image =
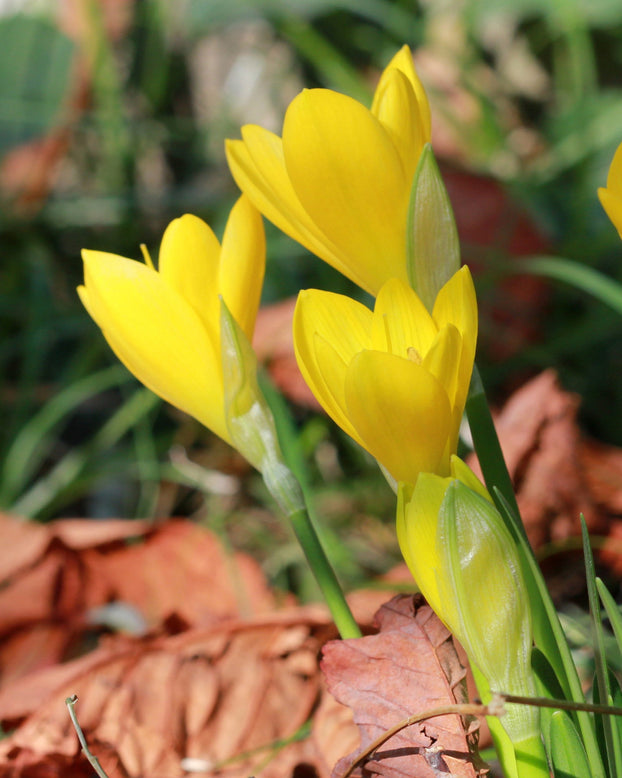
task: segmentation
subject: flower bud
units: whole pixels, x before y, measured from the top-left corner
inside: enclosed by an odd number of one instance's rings
[[[404,556],[421,591],[437,614],[463,646],[473,667],[485,682],[479,692],[484,698],[489,690],[529,696],[536,693],[531,667],[532,632],[530,609],[517,546],[485,489],[463,462],[453,456],[451,463],[452,477],[444,478],[428,473],[421,474],[411,494],[409,487],[401,488],[398,506],[398,537]],[[537,711],[529,707],[511,705],[501,722],[513,744],[539,736],[539,720]]]

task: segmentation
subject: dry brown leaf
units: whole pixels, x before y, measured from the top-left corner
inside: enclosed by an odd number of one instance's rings
[[[579,453],[581,463],[589,489],[600,508],[612,515],[622,515],[622,449],[590,440],[583,440]]]
[[[414,713],[449,704],[466,702],[465,670],[459,661],[450,634],[420,597],[400,595],[382,607],[377,615],[380,629],[379,634],[351,640],[330,642],[324,647],[321,665],[330,691],[338,701],[351,707],[360,732],[362,749],[388,729]],[[474,778],[478,774],[472,763],[469,744],[478,725],[472,721],[467,722],[468,733],[461,716],[451,715],[432,719],[410,727],[393,736],[365,766],[365,772],[396,778],[433,778],[449,771],[453,775]],[[336,778],[343,773],[356,754],[352,754],[337,763],[333,774]]]
[[[325,728],[333,721],[335,732],[344,730],[339,711],[324,705],[312,737],[277,748],[310,718],[322,695],[316,657],[328,622],[323,609],[299,608],[244,623],[221,625],[208,630],[192,630],[175,636],[145,639],[116,638],[81,660],[37,674],[40,684],[47,689],[47,698],[36,706],[22,725],[0,744],[0,777],[35,778],[57,774],[83,775],[84,763],[63,700],[74,693],[80,698],[76,711],[91,748],[111,775],[171,778],[184,775],[182,759],[203,760],[206,775],[216,771],[226,778],[245,778],[252,773],[263,778],[278,778],[299,773],[301,764],[326,778],[329,772],[319,746],[331,737]],[[14,698],[29,690],[27,679],[13,685]]]
[[[245,554],[229,554],[213,534],[187,521],[173,520],[156,527],[146,522],[77,520],[53,522],[44,526],[1,516],[0,529],[7,541],[0,555],[0,682],[4,685],[30,672],[64,660],[79,650],[94,627],[88,620],[93,608],[113,602],[121,602],[144,630],[156,628],[174,616],[180,625],[205,626],[221,621],[266,612],[274,608],[274,598],[257,563]],[[5,716],[0,705],[0,718]]]
[[[530,381],[513,394],[496,418],[495,423],[506,462],[514,484],[521,513],[531,544],[537,548],[548,542],[580,536],[580,513],[584,514],[591,533],[598,533],[607,527],[606,519],[598,509],[581,458],[581,438],[576,419],[578,404],[578,397],[560,389],[554,371],[547,370]],[[476,460],[472,457],[468,462],[481,475]]]

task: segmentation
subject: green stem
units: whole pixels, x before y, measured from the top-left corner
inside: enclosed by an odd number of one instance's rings
[[[514,750],[516,761],[517,775],[521,778],[549,778],[550,774],[545,751],[540,735],[535,735],[527,739],[514,744]]]
[[[306,557],[335,623],[342,639],[361,637],[361,632],[352,614],[336,576],[320,542],[307,510],[302,508],[289,516],[293,529]]]
[[[333,618],[342,639],[361,637],[361,632],[346,601],[345,596],[323,547],[314,525],[307,495],[311,492],[297,436],[294,431],[293,424],[284,400],[264,374],[260,373],[258,377],[262,393],[270,408],[276,427],[276,433],[280,446],[282,459],[264,463],[262,474],[267,487],[290,522]]]

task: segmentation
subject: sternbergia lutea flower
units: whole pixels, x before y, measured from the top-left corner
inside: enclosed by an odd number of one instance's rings
[[[171,222],[162,238],[157,271],[149,259],[144,263],[113,254],[90,250],[83,250],[84,284],[78,290],[81,300],[118,357],[141,382],[165,400],[194,417],[227,442],[232,442],[226,421],[221,353],[221,297],[247,339],[252,337],[262,287],[265,264],[265,241],[261,216],[243,195],[232,209],[221,244],[205,221],[188,214]]]
[[[326,411],[343,430],[374,456],[395,481],[415,482],[420,471],[449,475],[450,457],[456,450],[460,425],[471,377],[477,336],[477,304],[469,270],[464,266],[446,283],[437,296],[432,313],[427,310],[415,292],[401,279],[390,279],[379,292],[373,312],[363,305],[345,296],[317,290],[300,292],[294,316],[294,339],[297,360],[306,382]]]
[[[598,195],[602,205],[610,219],[622,238],[622,144],[620,144],[614,156],[609,169],[606,188],[598,188]]]
[[[393,58],[381,76],[370,110],[350,97],[327,89],[305,90],[292,101],[285,115],[282,138],[256,125],[242,127],[242,140],[227,141],[227,157],[231,171],[238,185],[265,216],[283,231],[373,295],[377,294],[386,280],[393,277],[407,281],[407,218],[413,179],[422,150],[430,138],[430,110],[424,90],[414,68],[410,50],[404,46]]]

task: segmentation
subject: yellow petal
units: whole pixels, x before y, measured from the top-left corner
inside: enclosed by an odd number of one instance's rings
[[[371,111],[378,115],[383,94],[393,69],[397,69],[406,76],[410,83],[417,101],[422,124],[425,142],[429,142],[431,135],[431,113],[426,93],[414,67],[412,54],[409,47],[405,45],[396,53],[385,69],[377,86]]]
[[[602,205],[609,218],[618,231],[622,239],[622,198],[615,193],[611,189],[599,188],[598,193],[599,198]]]
[[[119,358],[138,379],[162,398],[196,418],[225,440],[230,441],[225,422],[220,362],[201,320],[190,304],[156,272],[141,263],[103,252],[84,251],[85,285],[79,289],[81,299]]]
[[[305,90],[291,103],[286,114],[283,132],[283,149],[287,171],[294,190],[307,214],[349,260],[348,275],[372,294],[377,294],[386,278],[394,276],[406,280],[405,229],[410,183],[405,176],[400,157],[387,131],[371,112],[353,99],[328,90]]]
[[[456,327],[447,323],[438,333],[423,360],[424,367],[437,378],[444,388],[448,396],[449,402],[453,405],[458,383],[459,360],[462,347],[462,338]]]
[[[437,546],[438,515],[447,488],[450,482],[450,478],[442,478],[429,473],[420,473],[411,498],[405,505],[401,520],[402,526],[398,530],[398,538],[402,553],[420,590],[433,610],[447,623],[447,616],[453,616],[453,612],[447,613],[447,609],[451,607],[451,599],[448,603],[442,599],[439,592],[440,567],[441,563]]]
[[[609,169],[607,181],[607,188],[620,198],[622,198],[622,144],[620,144],[615,153]]]
[[[462,266],[441,289],[438,294],[433,309],[433,318],[439,329],[444,325],[449,323],[455,326],[469,343],[475,344],[477,336],[478,316],[476,296],[471,274],[468,266]]]
[[[466,395],[468,388],[460,386],[460,357],[462,350],[462,338],[457,329],[451,324],[447,324],[442,328],[433,344],[423,360],[423,366],[433,375],[437,378],[446,391],[451,409],[451,428],[445,444],[441,468],[442,472],[449,472],[450,456],[456,451]]]
[[[462,352],[460,358],[459,378],[458,382],[459,392],[455,403],[465,403],[472,372],[475,355],[478,330],[478,313],[476,296],[470,271],[467,266],[463,266],[440,290],[435,302],[433,310],[433,318],[440,330],[446,324],[452,324],[457,328],[462,337]],[[460,393],[464,396],[460,400]]]
[[[421,366],[407,359],[376,351],[363,351],[356,355],[350,364],[346,375],[345,394],[349,417],[360,436],[366,449],[388,470],[395,480],[414,483],[419,472],[438,472],[451,424],[451,411],[446,393],[437,379]]]
[[[400,71],[396,69],[391,69],[383,84],[376,92],[374,103],[374,113],[390,135],[401,158],[405,175],[408,180],[412,181],[423,146],[430,140],[425,131],[420,109],[411,85],[406,76]]]
[[[348,269],[338,250],[313,222],[302,206],[292,186],[285,167],[281,137],[255,125],[247,125],[242,128],[243,140],[226,140],[226,153],[229,167],[237,184],[264,216],[285,233],[343,273]]]
[[[342,295],[316,290],[306,290],[299,293],[293,321],[293,333],[296,358],[304,379],[326,411],[340,426],[359,443],[360,439],[347,416],[344,396],[345,376],[348,364],[356,353],[369,345],[372,314],[366,307]]]
[[[337,352],[333,346],[316,333],[314,337],[313,352],[315,359],[314,367],[315,373],[312,380],[303,365],[299,362],[303,376],[322,406],[335,422],[340,427],[361,446],[366,447],[350,417],[345,394],[345,381],[348,366]]]
[[[347,296],[319,290],[311,289],[299,292],[293,320],[294,345],[301,353],[312,346],[312,337],[317,334],[333,346],[346,365],[357,352],[370,347],[371,342],[370,337],[373,314],[367,307]]]
[[[215,301],[217,295],[218,269],[220,254],[220,244],[210,227],[202,219],[190,214],[186,214],[169,224],[162,238],[159,257],[159,273],[164,282],[176,290],[191,306],[204,323],[207,332],[215,334],[218,320],[218,307],[209,301]]]
[[[477,494],[492,502],[492,498],[486,488],[469,467],[457,455],[452,455],[450,464],[452,477],[460,481]]]
[[[438,331],[433,319],[417,295],[407,283],[397,279],[391,279],[384,284],[379,293],[374,307],[372,337],[372,349],[387,352],[407,358],[409,348],[415,348],[422,358],[434,341]]]
[[[224,233],[220,255],[218,282],[217,289],[222,296],[230,312],[249,340],[252,338],[262,290],[265,267],[265,237],[261,216],[247,197],[241,196],[231,211]]]

